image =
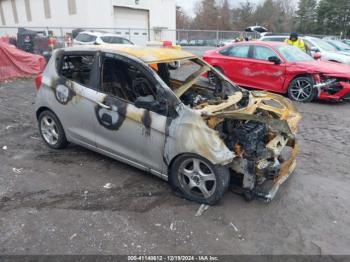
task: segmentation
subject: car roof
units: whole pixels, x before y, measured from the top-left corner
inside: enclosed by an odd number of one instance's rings
[[[194,54],[184,51],[173,48],[159,47],[150,47],[127,45],[88,45],[86,46],[80,46],[65,48],[64,50],[68,52],[71,51],[81,52],[88,51],[100,51],[116,53],[122,53],[128,55],[133,56],[141,60],[145,63],[150,64],[171,62],[181,60],[185,60],[189,59],[198,58]]]
[[[262,41],[256,40],[258,41],[253,41],[241,42],[235,43],[230,46],[246,44],[253,45],[258,45],[270,47],[281,46],[281,45],[285,45],[287,44],[283,42],[269,41]]]
[[[107,32],[93,31],[83,31],[78,34],[87,34],[99,37],[108,36],[113,36],[121,38],[124,38],[119,35]]]
[[[290,36],[286,35],[265,35],[263,36],[259,39],[268,38],[287,38]]]

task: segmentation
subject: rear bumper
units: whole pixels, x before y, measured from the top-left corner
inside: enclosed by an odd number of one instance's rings
[[[265,193],[259,192],[254,192],[254,194],[258,197],[262,198],[266,201],[269,202],[274,198],[278,191],[281,185],[288,179],[295,169],[296,167],[296,158],[298,154],[300,149],[300,146],[296,141],[290,158],[282,163],[280,167],[279,175],[275,178],[273,185],[269,191]]]
[[[342,87],[342,89],[337,92],[338,93],[332,94],[328,93],[327,91],[321,90],[319,97],[320,100],[349,100],[350,102],[350,84],[345,82],[340,82],[340,84]]]

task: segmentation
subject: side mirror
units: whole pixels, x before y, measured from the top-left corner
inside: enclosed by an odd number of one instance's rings
[[[153,96],[141,96],[137,98],[136,98],[135,102],[135,106],[138,108],[143,108],[149,110],[151,110],[159,105],[159,103],[155,100],[154,100]]]
[[[280,64],[281,64],[281,59],[276,56],[272,56],[267,59],[269,60],[267,61],[272,62],[277,65]]]
[[[313,47],[310,48],[310,51],[313,52],[319,52],[319,49],[318,48],[313,46]]]
[[[149,110],[160,113],[164,111],[162,108],[161,104],[152,97],[154,96],[147,96],[143,97],[141,96],[136,99],[134,103],[136,108],[141,108]]]
[[[313,56],[314,59],[317,60],[321,59],[321,53],[320,52],[316,52]]]

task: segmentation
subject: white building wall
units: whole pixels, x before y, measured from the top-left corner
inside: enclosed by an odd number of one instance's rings
[[[19,20],[19,24],[16,24],[13,17],[11,0],[1,0],[7,27],[40,27],[44,29],[48,27],[69,27],[69,30],[54,30],[57,35],[73,29],[82,27],[97,28],[114,28],[119,26],[114,24],[114,6],[119,6],[132,8],[149,10],[149,24],[151,31],[151,40],[158,39],[175,41],[176,32],[169,32],[176,28],[176,0],[140,0],[138,5],[135,0],[76,0],[76,4],[77,14],[73,15],[69,15],[68,10],[68,0],[49,0],[51,13],[51,18],[46,18],[45,16],[43,0],[30,0],[30,4],[32,17],[32,21],[27,21],[24,0],[16,0],[17,11]],[[11,30],[0,28],[0,35],[9,34],[11,35],[17,33],[16,29]],[[168,28],[168,30],[164,29],[161,34],[156,35],[152,33],[152,29],[157,27]]]

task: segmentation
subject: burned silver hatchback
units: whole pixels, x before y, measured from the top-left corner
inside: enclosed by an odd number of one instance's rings
[[[68,142],[72,142],[149,172],[168,181],[174,190],[187,199],[201,203],[214,204],[221,199],[231,184],[249,199],[255,195],[271,201],[280,186],[294,170],[298,146],[295,137],[298,122],[302,118],[289,100],[277,95],[264,92],[250,92],[237,86],[218,71],[196,56],[184,51],[168,48],[86,46],[86,47],[61,49],[54,52],[42,76],[37,78],[37,87],[36,112],[41,136],[49,147],[56,149],[64,148]],[[207,73],[216,75],[215,81],[208,81]]]

